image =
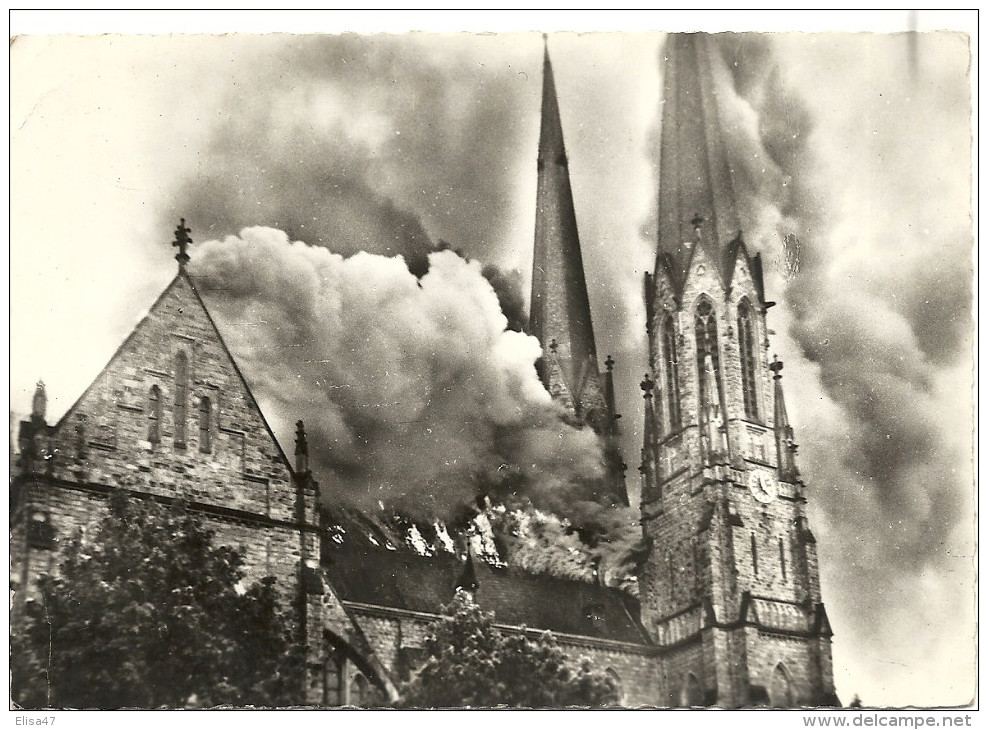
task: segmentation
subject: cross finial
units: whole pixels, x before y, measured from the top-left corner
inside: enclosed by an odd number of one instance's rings
[[[552,353],[556,353],[558,348],[558,344],[555,338],[554,338],[550,341],[549,345],[549,349]]]
[[[178,247],[179,251],[175,258],[179,263],[180,270],[184,270],[185,266],[189,260],[187,249],[188,245],[193,242],[189,235],[191,233],[191,229],[185,226],[185,219],[181,218],[178,226],[175,231],[175,239],[172,243],[173,246]]]
[[[769,365],[769,369],[774,373],[774,380],[781,380],[781,371],[783,368],[783,362],[778,359],[777,355],[773,355],[773,362]]]
[[[615,364],[615,362],[609,353],[605,361],[605,365],[608,371],[612,371]]]
[[[650,377],[648,373],[646,373],[643,380],[640,384],[640,388],[642,389],[644,398],[652,398],[652,391],[654,388],[654,381]]]

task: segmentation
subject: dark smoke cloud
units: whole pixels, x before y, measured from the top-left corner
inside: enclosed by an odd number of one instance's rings
[[[525,294],[523,290],[523,277],[519,270],[504,270],[492,264],[488,264],[482,269],[482,274],[488,281],[496,293],[501,310],[507,319],[509,329],[516,331],[523,331],[527,328],[528,316]]]
[[[200,238],[234,235],[245,225],[261,225],[286,231],[289,236],[348,255],[361,251],[405,257],[414,273],[424,273],[426,256],[442,240],[466,254],[492,263],[505,244],[512,201],[511,164],[519,153],[518,135],[531,120],[517,111],[533,85],[508,62],[488,58],[504,46],[476,36],[449,37],[443,45],[444,53],[436,56],[435,45],[415,36],[363,36],[242,37],[230,46],[238,61],[213,92],[216,118],[195,171],[182,184],[165,214],[169,221],[178,213],[197,222]]]
[[[968,595],[974,574],[959,561],[972,546],[962,535],[971,523],[970,441],[969,362],[971,339],[971,236],[965,191],[970,172],[965,126],[970,107],[963,80],[963,40],[942,35],[919,38],[920,55],[941,60],[917,80],[901,74],[906,38],[821,36],[797,44],[792,38],[721,36],[716,39],[729,73],[719,92],[736,124],[729,128],[737,194],[748,215],[745,238],[771,262],[784,261],[783,238],[794,234],[800,241],[799,271],[789,282],[779,265],[768,267],[768,293],[783,294],[782,323],[806,362],[795,362],[796,374],[819,374],[820,396],[810,382],[787,379],[789,398],[802,414],[796,420],[804,440],[803,465],[831,543],[832,563],[824,554],[825,584],[838,581],[843,589],[835,602],[838,622],[856,646],[875,651],[890,640],[890,626],[932,625],[941,611],[969,615]],[[930,571],[939,576],[934,599],[909,615],[888,606],[912,590],[929,590]],[[856,84],[854,92],[818,86],[817,79],[861,79],[861,63],[869,63],[868,84]],[[904,668],[919,660],[920,645],[901,640],[896,648]],[[964,633],[954,630],[952,647]],[[956,431],[944,426],[955,418]],[[931,196],[928,185],[941,187]]]

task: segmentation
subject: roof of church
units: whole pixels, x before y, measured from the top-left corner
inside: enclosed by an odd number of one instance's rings
[[[647,644],[647,637],[637,618],[638,601],[620,590],[595,584],[545,575],[536,575],[515,569],[494,567],[482,561],[473,561],[478,588],[474,597],[481,608],[494,612],[496,623],[631,643]],[[370,547],[324,545],[322,562],[331,584],[342,600],[425,613],[439,614],[442,606],[452,601],[456,584],[463,571],[464,563],[450,553],[425,557],[406,551],[394,551]]]

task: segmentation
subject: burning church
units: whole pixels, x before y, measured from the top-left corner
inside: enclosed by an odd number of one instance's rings
[[[341,504],[310,459],[310,448],[329,435],[298,420],[292,454],[281,446],[233,352],[252,313],[238,312],[239,296],[265,287],[285,292],[283,346],[311,350],[314,362],[322,345],[356,353],[371,339],[359,326],[340,328],[341,308],[325,287],[368,277],[368,256],[341,257],[275,239],[266,229],[196,247],[183,219],[175,233],[178,273],[88,388],[54,425],[46,422],[46,389],[39,383],[30,419],[21,423],[11,491],[11,581],[19,601],[29,599],[37,574],[57,569],[59,540],[91,520],[110,490],[122,489],[135,498],[182,499],[206,519],[220,540],[244,548],[252,575],[275,575],[305,632],[306,700],[316,706],[387,704],[396,700],[400,683],[415,671],[429,627],[457,590],[469,591],[505,632],[552,632],[568,654],[590,657],[614,678],[626,706],[839,705],[833,682],[830,627],[821,592],[816,547],[783,391],[782,362],[772,356],[761,258],[745,244],[715,78],[727,72],[710,36],[670,35],[665,52],[657,247],[654,269],[644,279],[649,369],[640,383],[644,414],[639,515],[630,506],[614,391],[639,385],[615,382],[612,358],[599,359],[553,70],[546,48],[543,70],[532,287],[526,332],[509,331],[494,292],[478,275],[478,267],[447,251],[434,252],[422,277],[403,271],[380,285],[440,312],[445,328],[455,328],[457,311],[473,308],[493,324],[451,344],[440,327],[418,338],[451,372],[448,388],[462,412],[461,430],[481,429],[474,412],[484,409],[491,451],[479,457],[458,432],[424,429],[442,461],[353,463],[356,506]],[[514,511],[515,484],[526,484],[548,512],[559,502],[579,503],[586,535],[547,518],[542,533],[591,546],[587,577],[538,568],[540,558],[498,543],[491,521],[514,520],[507,532],[530,529],[540,510]],[[374,372],[363,387],[345,381],[321,383],[361,406],[386,404],[416,420],[445,395],[438,390],[415,409],[396,395],[400,376],[358,353],[351,364]],[[409,518],[383,526],[373,516],[380,483],[400,480],[435,483],[427,509],[411,494],[398,494],[395,508]],[[621,531],[635,544],[634,557],[606,555],[609,532]],[[444,285],[469,279],[475,296],[451,301]],[[500,387],[511,406],[491,407]],[[400,305],[385,313],[403,327]],[[359,309],[372,311],[379,303],[368,297]],[[277,360],[277,346],[263,356]]]

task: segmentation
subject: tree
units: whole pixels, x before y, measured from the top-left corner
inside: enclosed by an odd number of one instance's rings
[[[274,578],[266,578],[246,588],[243,550],[214,544],[214,534],[182,504],[167,506],[114,493],[108,501],[108,514],[91,529],[67,540],[57,575],[43,575],[39,580],[40,598],[29,602],[12,636],[12,698],[27,707],[175,707],[189,704],[280,705],[297,703],[302,684],[296,643],[290,634],[292,623],[281,611]]]
[[[423,665],[401,689],[402,704],[411,707],[483,707],[500,706],[523,707],[599,706],[617,702],[617,689],[611,677],[594,669],[591,660],[584,658],[574,667],[548,632],[533,640],[523,632],[504,635],[493,625],[494,614],[484,611],[474,604],[468,594],[460,592],[452,604],[444,607],[444,615],[431,629],[425,643],[426,659]]]

